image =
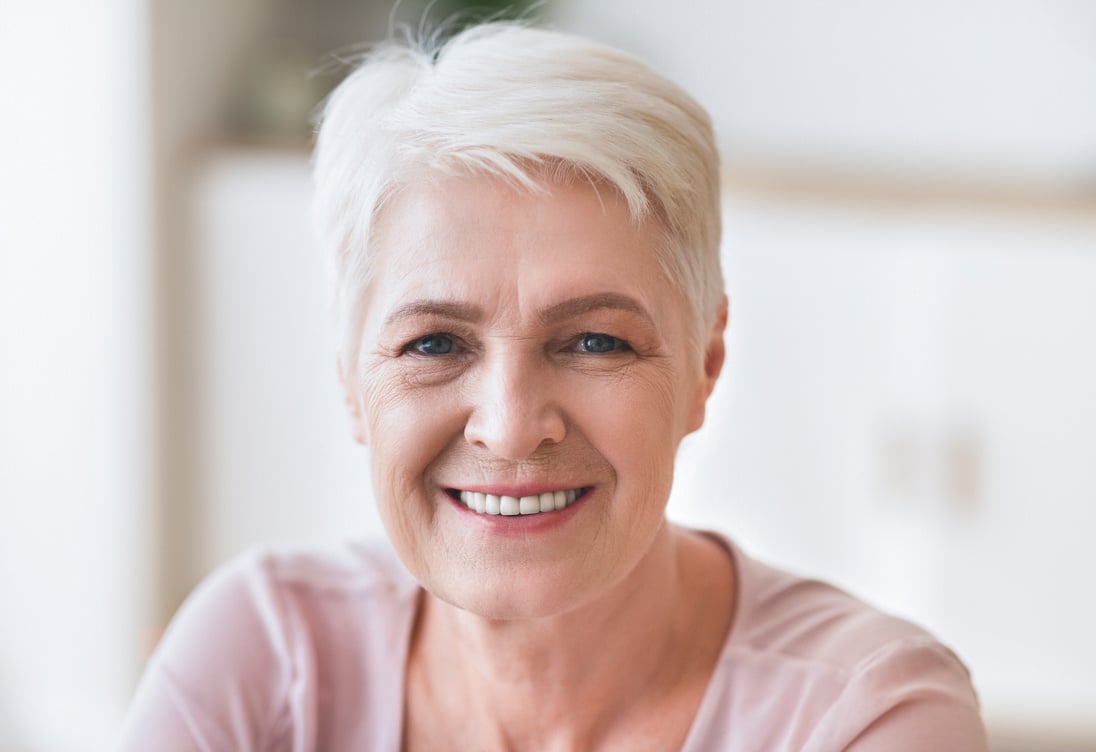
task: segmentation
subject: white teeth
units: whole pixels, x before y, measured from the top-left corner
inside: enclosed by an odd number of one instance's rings
[[[554,493],[552,492],[541,493],[538,500],[538,512],[547,512],[554,511],[555,508],[554,503]]]
[[[561,510],[567,506],[566,495],[566,491],[556,491],[553,493],[554,505],[554,510]]]
[[[521,497],[493,495],[470,491],[460,491],[455,494],[463,505],[480,514],[513,516],[522,515],[530,515],[562,510],[574,502],[585,489],[569,489],[545,492],[540,494]]]

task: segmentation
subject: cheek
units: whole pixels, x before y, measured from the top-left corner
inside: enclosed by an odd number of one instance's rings
[[[591,442],[615,470],[621,489],[630,496],[638,494],[664,501],[663,495],[668,495],[674,457],[681,436],[680,395],[675,388],[673,374],[661,368],[651,368],[645,373],[637,375],[624,375],[590,388],[574,391],[582,395],[578,422]]]
[[[405,373],[398,364],[381,356],[364,365],[360,372],[360,388],[362,411],[370,444],[385,451],[395,451],[408,465],[417,454],[426,454],[425,448],[439,440],[439,430],[454,419],[452,390],[448,388],[423,388],[409,382]]]
[[[421,581],[431,580],[434,568],[429,553],[436,550],[437,525],[435,489],[429,482],[429,467],[452,441],[453,433],[446,430],[440,412],[444,405],[430,396],[412,398],[400,390],[379,385],[366,390],[368,396],[364,402],[368,430],[372,485],[379,514],[391,545],[406,567]]]
[[[409,387],[403,380],[382,368],[367,371],[362,390],[362,405],[370,451],[374,492],[386,521],[398,517],[411,518],[431,511],[433,506],[425,496],[434,490],[426,487],[429,466],[461,435],[462,424],[455,406],[458,402],[449,389],[417,390]]]

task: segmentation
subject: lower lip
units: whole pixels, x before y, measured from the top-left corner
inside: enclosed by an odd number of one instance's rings
[[[490,534],[520,536],[550,531],[559,527],[575,516],[588,499],[595,493],[596,489],[591,487],[582,496],[562,510],[526,515],[501,515],[481,514],[467,507],[444,491],[440,492],[454,508],[472,522],[479,525]]]

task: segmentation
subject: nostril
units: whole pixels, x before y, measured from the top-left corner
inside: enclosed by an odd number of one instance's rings
[[[524,459],[536,453],[543,445],[562,442],[566,432],[563,416],[559,405],[546,385],[529,373],[504,373],[481,381],[470,408],[464,429],[464,438],[471,445],[501,458],[512,460]]]

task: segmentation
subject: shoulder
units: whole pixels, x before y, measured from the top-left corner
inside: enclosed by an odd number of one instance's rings
[[[801,577],[753,560],[728,541],[722,539],[734,560],[737,577],[736,616],[716,675],[734,686],[724,688],[724,706],[750,719],[745,725],[764,738],[763,747],[814,750],[978,750],[987,748],[976,695],[969,672],[957,656],[922,627],[875,609],[841,589],[820,581]]]
[[[237,596],[261,609],[265,617],[286,617],[293,612],[301,612],[307,617],[307,611],[335,608],[350,609],[369,607],[375,615],[380,616],[375,610],[413,598],[418,586],[390,549],[384,543],[346,542],[328,547],[258,548],[245,552],[216,571],[196,589],[192,599],[199,602],[221,591]]]
[[[735,623],[732,635],[736,644],[744,649],[751,649],[775,659],[799,662],[813,666],[818,670],[842,674],[880,651],[908,642],[915,644],[934,641],[926,630],[910,622],[878,610],[843,590],[823,581],[792,574],[748,557],[740,548],[728,543],[735,565],[738,586]]]
[[[240,555],[207,577],[182,605],[151,658],[130,711],[127,738],[141,740],[133,749],[160,739],[166,728],[213,748],[264,748],[259,739],[269,740],[299,728],[316,729],[324,724],[325,698],[350,687],[359,699],[368,699],[371,673],[389,676],[388,664],[397,658],[413,610],[418,586],[387,549],[357,543],[322,549],[256,549]]]
[[[284,658],[287,654],[286,647],[302,641],[310,633],[327,628],[330,617],[335,614],[363,626],[362,621],[371,623],[374,629],[382,629],[393,611],[398,611],[412,600],[417,586],[386,546],[357,543],[348,543],[327,548],[256,548],[243,553],[214,571],[198,586],[179,609],[157,651],[157,658],[169,657],[176,651],[232,649],[237,640],[253,646],[260,644]]]

